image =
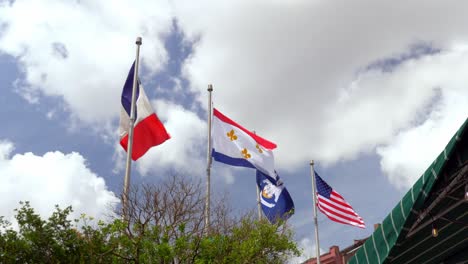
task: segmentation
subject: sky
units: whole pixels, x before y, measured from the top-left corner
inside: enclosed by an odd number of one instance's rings
[[[443,148],[468,115],[468,30],[467,3],[456,1],[397,1],[387,2],[364,0],[348,2],[316,0],[312,1],[299,0],[173,1],[82,0],[72,1],[48,0],[0,0],[0,178],[0,213],[11,220],[19,201],[28,200],[44,217],[52,212],[55,204],[72,205],[78,217],[82,212],[104,219],[111,204],[117,203],[122,187],[126,155],[119,145],[118,128],[121,92],[127,73],[135,57],[135,38],[142,36],[140,78],[153,107],[173,138],[152,150],[133,164],[132,183],[157,182],[173,172],[205,181],[208,84],[213,84],[213,105],[227,116],[278,145],[274,152],[276,167],[295,203],[296,213],[289,221],[299,245],[304,248],[303,256],[290,260],[295,263],[315,255],[311,181],[309,163],[312,159],[319,174],[351,204],[367,225],[366,230],[338,224],[319,214],[320,248],[326,252],[333,244],[343,248],[372,233],[373,224],[382,220]],[[212,170],[212,190],[216,193],[229,193],[235,211],[239,213],[255,208],[255,172],[245,168],[234,168],[214,162]]]

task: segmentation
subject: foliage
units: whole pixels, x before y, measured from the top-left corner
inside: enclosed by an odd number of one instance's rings
[[[0,217],[0,263],[194,263],[198,264],[219,263],[284,263],[289,256],[298,255],[299,251],[292,239],[291,230],[284,224],[271,225],[264,220],[260,221],[254,219],[250,213],[237,219],[231,217],[225,200],[221,200],[214,206],[213,219],[208,234],[204,234],[203,217],[203,199],[200,184],[195,184],[183,178],[174,177],[157,187],[148,185],[142,186],[141,190],[134,190],[129,198],[130,202],[128,221],[123,221],[119,215],[109,222],[95,221],[83,214],[79,219],[70,220],[71,206],[61,210],[57,205],[51,216],[46,220],[36,213],[29,202],[21,202],[15,217],[18,226],[14,228],[4,217]]]
[[[300,253],[297,248],[295,242],[291,240],[292,232],[283,225],[279,224],[275,225],[270,224],[265,220],[258,221],[249,216],[245,216],[238,225],[234,226],[228,235],[214,234],[203,239],[201,246],[200,255],[194,263],[284,263],[287,259],[293,255],[299,255]]]

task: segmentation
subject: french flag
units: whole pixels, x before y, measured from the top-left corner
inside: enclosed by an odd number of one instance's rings
[[[215,160],[229,165],[236,166],[254,168],[263,172],[273,178],[275,178],[274,160],[273,149],[276,148],[276,144],[261,137],[245,128],[223,114],[214,107],[212,121],[212,156]]]
[[[145,154],[150,148],[161,144],[170,138],[170,136],[161,122],[153,110],[143,88],[140,84],[138,79],[138,84],[136,88],[136,105],[133,142],[131,158],[135,161]],[[120,144],[127,152],[128,143],[128,139],[130,128],[130,119],[132,95],[132,91],[134,76],[135,63],[133,63],[124,86],[121,99],[122,105],[120,117]]]

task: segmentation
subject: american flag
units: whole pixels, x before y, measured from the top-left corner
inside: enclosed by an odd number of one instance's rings
[[[365,224],[363,220],[354,210],[349,203],[347,203],[341,195],[334,190],[315,172],[316,186],[317,190],[317,206],[321,212],[325,214],[330,220],[340,223],[365,228]]]

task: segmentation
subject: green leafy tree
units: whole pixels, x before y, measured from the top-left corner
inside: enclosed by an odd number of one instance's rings
[[[204,238],[200,252],[200,256],[195,263],[284,263],[291,256],[300,254],[295,243],[292,239],[292,233],[290,229],[284,226],[284,223],[273,225],[264,220],[254,220],[252,216],[248,215],[243,217],[241,221],[231,229],[228,235],[217,234]]]
[[[128,198],[129,202],[127,221],[122,220],[121,211],[117,211],[115,218],[109,222],[97,221],[84,215],[77,219],[70,219],[71,207],[62,209],[57,206],[49,219],[43,219],[34,211],[29,202],[21,202],[15,217],[18,225],[15,229],[4,217],[0,217],[0,263],[183,263],[284,263],[288,257],[300,254],[292,238],[292,230],[284,223],[273,225],[264,220],[258,221],[250,213],[237,217],[233,216],[227,202],[226,197],[221,197],[213,204],[212,219],[208,234],[204,234],[205,227],[203,219],[204,205],[203,189],[200,182],[194,182],[188,178],[173,176],[158,185],[145,184],[132,191]]]

